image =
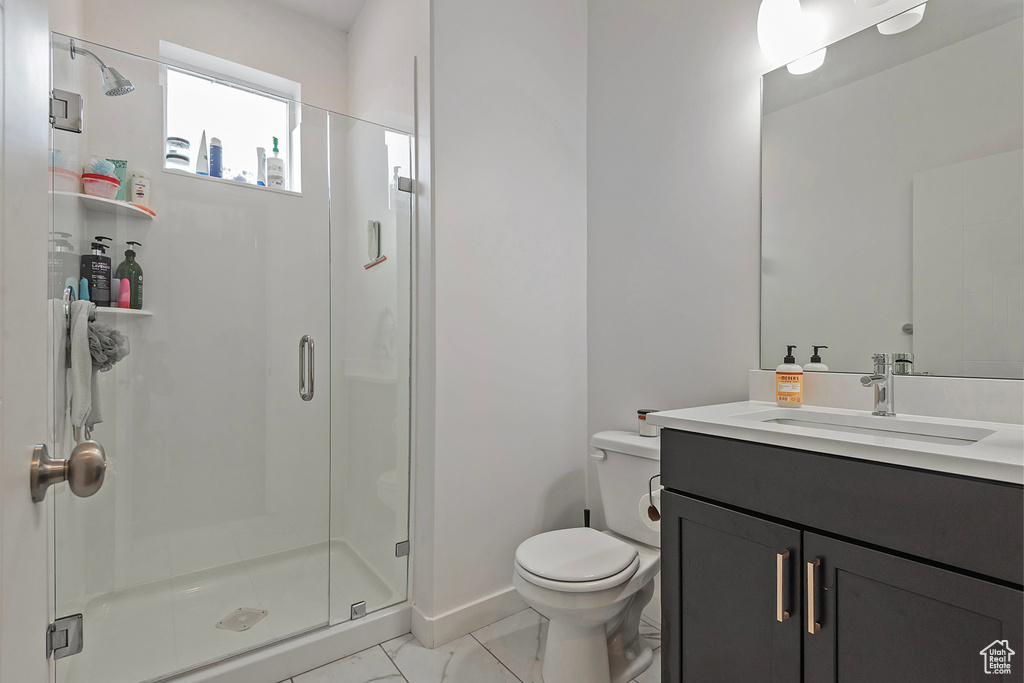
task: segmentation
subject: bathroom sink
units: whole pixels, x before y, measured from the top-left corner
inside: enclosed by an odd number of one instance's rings
[[[957,425],[939,424],[902,418],[867,415],[850,415],[816,411],[802,408],[760,411],[736,416],[741,418],[764,423],[785,425],[830,431],[907,440],[956,446],[970,446],[993,434],[995,430]]]
[[[778,407],[772,402],[745,401],[651,413],[647,417],[649,423],[665,428],[812,452],[855,458],[862,460],[1024,485],[1024,430],[1020,424],[1001,423],[912,415],[876,416],[867,411],[806,405],[800,408]]]

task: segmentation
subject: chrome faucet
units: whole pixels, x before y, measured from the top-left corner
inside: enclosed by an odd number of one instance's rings
[[[873,374],[861,377],[862,386],[874,386],[874,406],[873,415],[882,416],[894,416],[893,375],[894,355],[889,353],[873,354],[872,358],[874,365]]]

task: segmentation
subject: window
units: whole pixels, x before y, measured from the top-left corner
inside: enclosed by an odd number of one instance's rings
[[[300,191],[298,174],[291,171],[298,168],[298,123],[292,103],[287,98],[271,95],[229,81],[167,66],[165,74],[166,92],[166,136],[188,139],[190,146],[188,172],[195,172],[202,135],[205,130],[207,147],[215,136],[222,144],[222,178],[255,185],[257,181],[257,147],[263,147],[268,158],[273,156],[273,137],[278,139],[278,156],[285,160],[285,189]],[[166,167],[187,170],[167,163]]]

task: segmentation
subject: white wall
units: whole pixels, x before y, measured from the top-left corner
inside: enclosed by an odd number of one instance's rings
[[[349,113],[355,117],[406,130],[413,130],[415,123],[415,106],[414,61],[417,57],[428,63],[429,57],[429,0],[367,0],[348,35],[348,65],[347,72]]]
[[[433,107],[436,322],[436,433],[433,469],[434,498],[432,555],[433,593],[426,618],[436,644],[453,638],[522,606],[511,585],[514,551],[521,541],[542,531],[581,523],[586,429],[586,3],[582,0],[532,0],[515,3],[447,0],[433,3]],[[449,620],[447,613],[462,609],[462,615]]]
[[[139,0],[128,2],[117,0],[81,0],[79,13],[67,0],[59,0],[62,9],[51,12],[51,29],[152,59],[159,59],[159,41],[164,40],[302,83],[302,100],[308,104],[344,113],[347,109],[346,66],[347,34],[264,0]]]
[[[638,408],[667,409],[745,399],[748,369],[758,366],[760,75],[776,66],[762,56],[756,39],[757,0],[727,0],[684,3],[662,0],[623,3],[612,0],[590,0],[589,21],[588,116],[588,431],[635,428]],[[846,1],[806,0],[803,7],[823,12],[829,27],[827,43],[914,4],[901,0],[867,12]],[[602,523],[596,483],[591,475],[588,492],[596,523]]]

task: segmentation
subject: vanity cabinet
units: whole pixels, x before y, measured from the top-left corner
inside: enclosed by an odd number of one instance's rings
[[[1024,594],[1021,590],[1024,550],[1024,487],[674,430],[662,430],[662,532],[663,680],[667,682],[822,683],[1024,681]],[[1013,651],[1010,676],[986,675],[983,648],[1005,639]]]

